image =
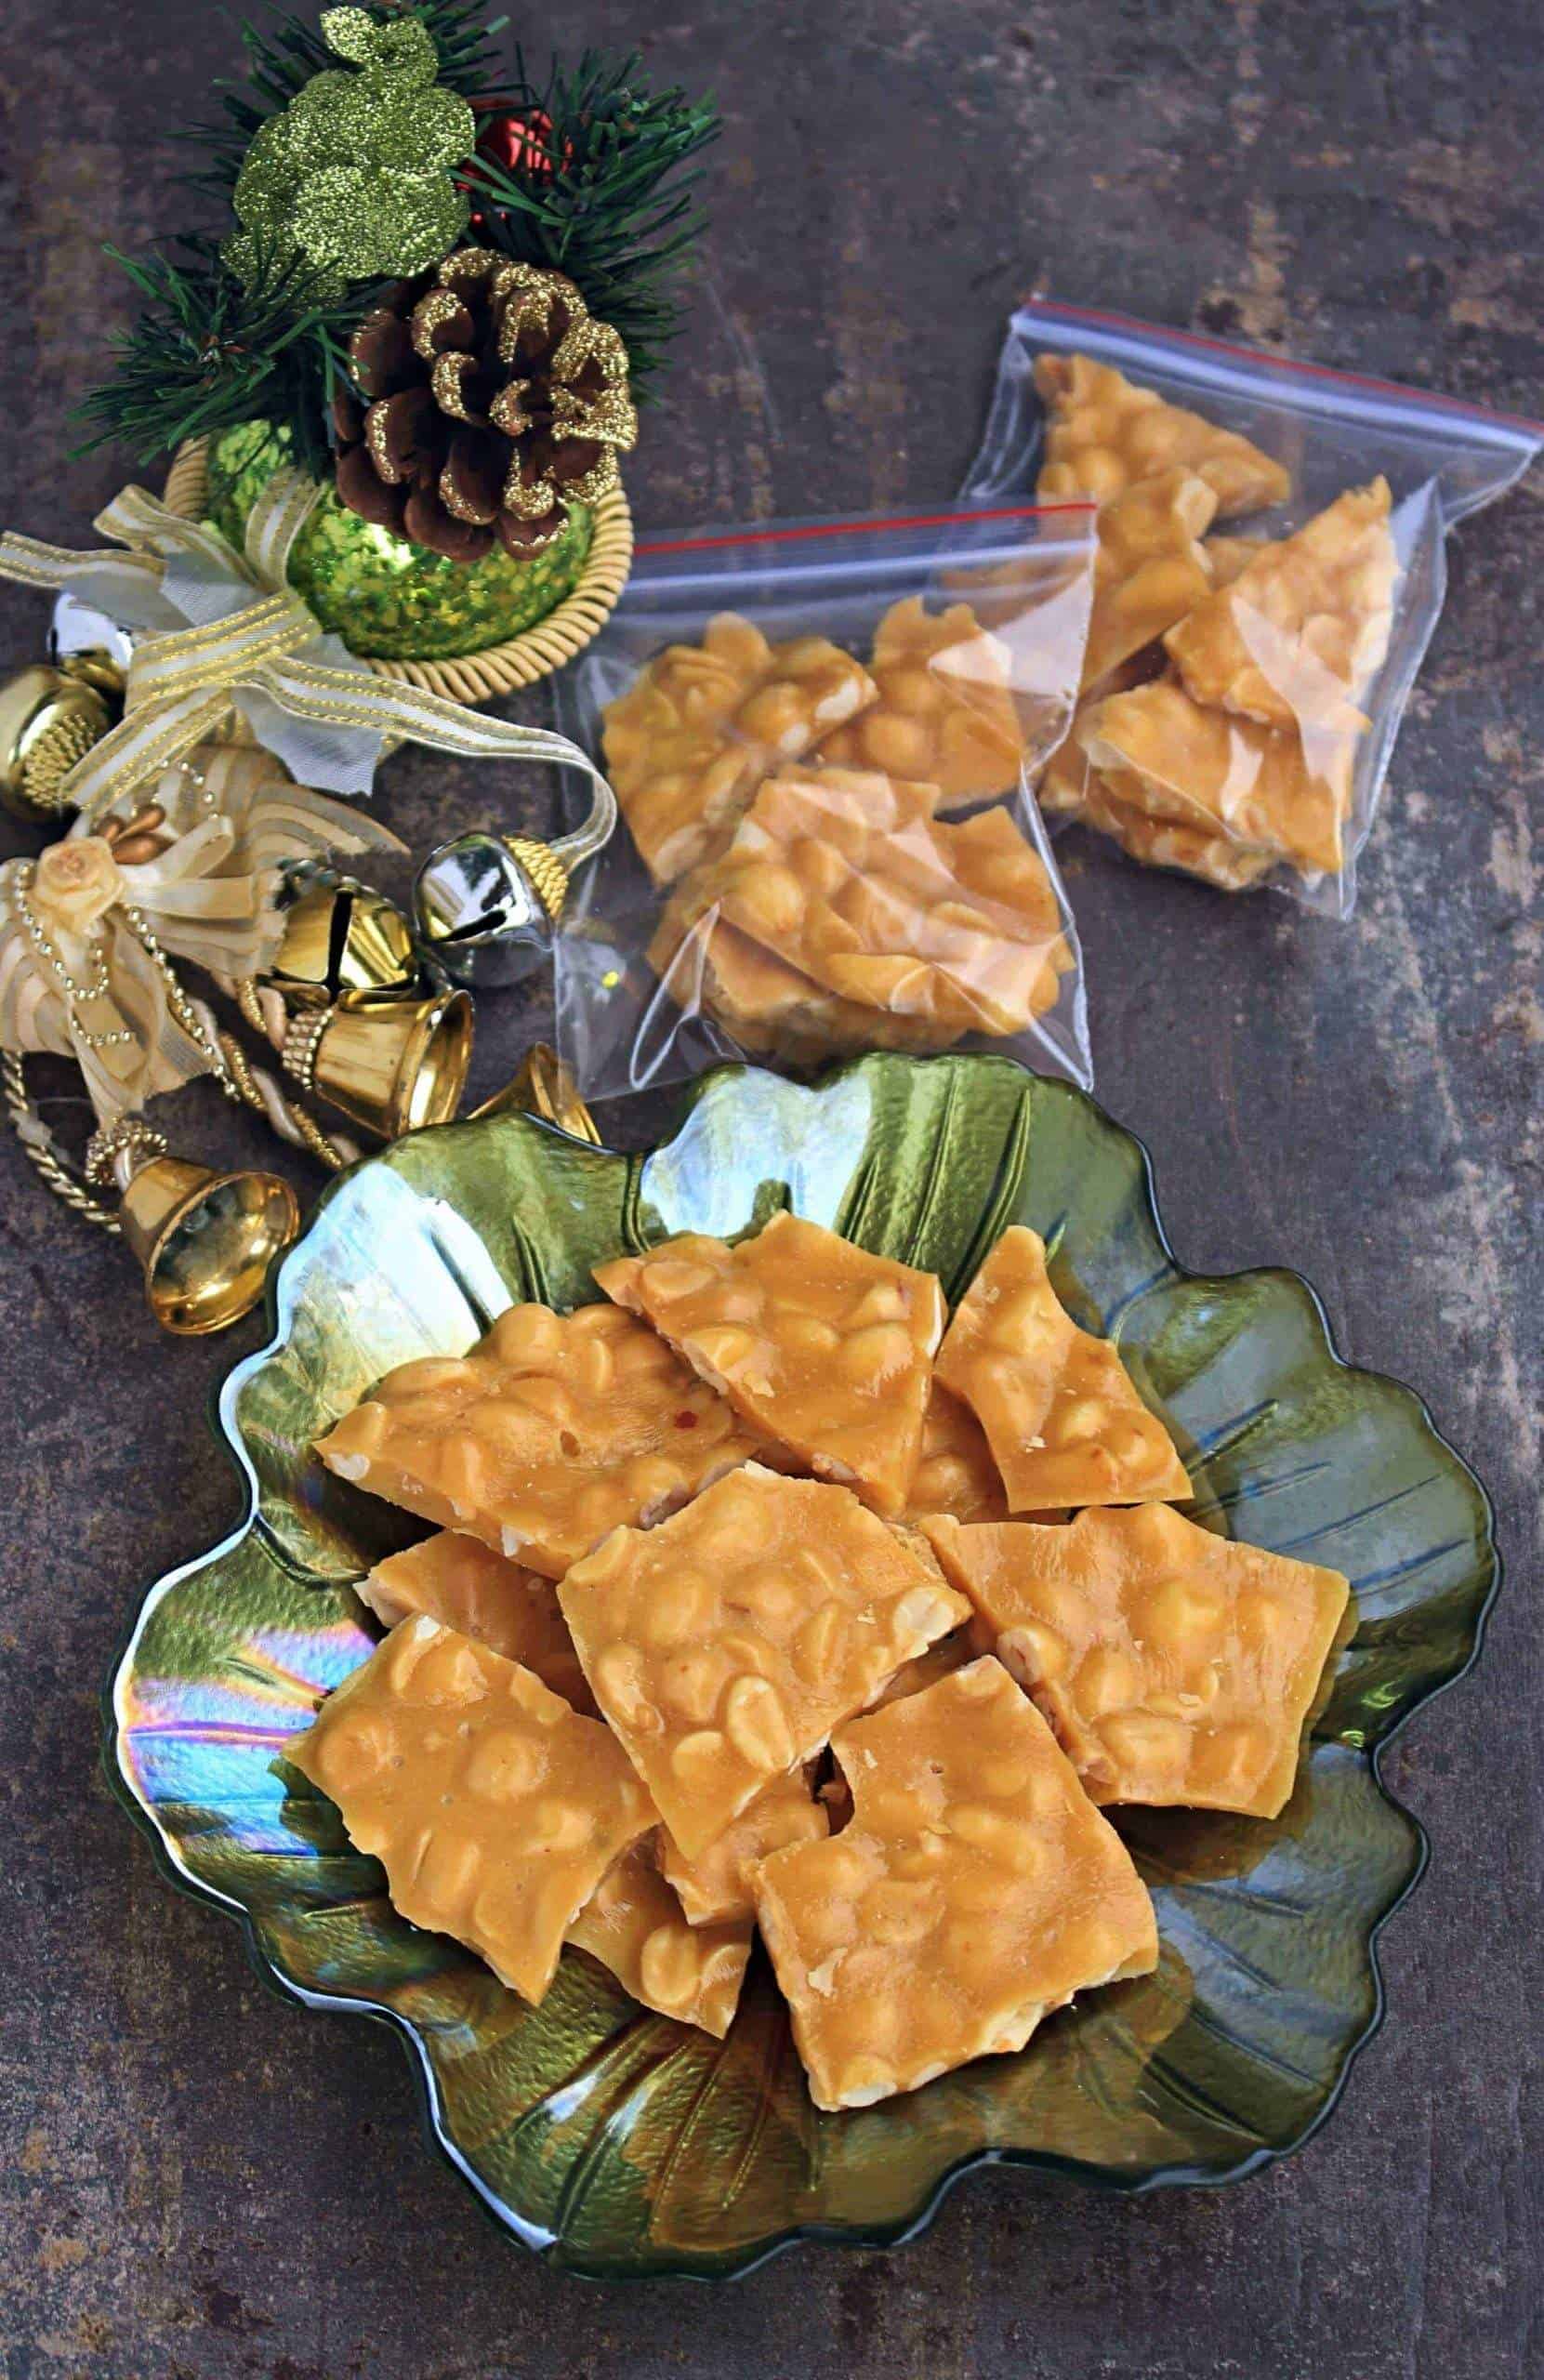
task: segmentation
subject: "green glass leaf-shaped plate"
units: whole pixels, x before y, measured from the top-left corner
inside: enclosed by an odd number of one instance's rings
[[[1326,2115],[1381,2008],[1374,1937],[1423,1866],[1421,1831],[1379,1784],[1377,1755],[1405,1717],[1472,1659],[1497,1574],[1485,1495],[1406,1388],[1339,1361],[1313,1291],[1287,1270],[1197,1278],[1177,1268],[1157,1223],[1143,1150],[1079,1092],[996,1059],[873,1057],[836,1071],[812,1091],[737,1067],[704,1078],[674,1139],[647,1156],[622,1157],[515,1116],[425,1131],[362,1165],[332,1188],[278,1276],[273,1342],[233,1371],[218,1400],[218,1427],[247,1482],[249,1515],[230,1539],[150,1591],[113,1683],[109,1768],[177,1882],[241,1916],[259,1969],[305,2005],[375,2015],[401,2031],[435,2142],[504,2228],[561,2266],[599,2275],[732,2274],[796,2237],[891,2242],[917,2228],[961,2169],[999,2159],[1121,2189],[1236,2177],[1302,2142]],[[1132,1812],[1121,1822],[1156,1899],[1163,1956],[1155,1976],[1104,1990],[1047,2022],[1022,2055],[983,2060],[909,2096],[841,2116],[812,2109],[770,1975],[758,1965],[725,2043],[641,2011],[584,1955],[570,1951],[542,2008],[528,2010],[471,1955],[393,1914],[376,1862],[350,1849],[335,1809],[284,1763],[284,1746],[373,1643],[350,1581],[412,1528],[319,1467],[310,1442],[389,1368],[418,1354],[462,1351],[512,1299],[586,1302],[596,1262],[683,1229],[737,1235],[784,1204],[938,1276],[957,1297],[1000,1230],[1023,1221],[1046,1236],[1058,1291],[1082,1324],[1111,1335],[1188,1458],[1203,1523],[1349,1574],[1356,1606],[1288,1808],[1273,1823],[1188,1812]]]

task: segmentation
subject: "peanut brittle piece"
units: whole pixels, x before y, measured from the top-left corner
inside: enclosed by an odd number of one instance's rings
[[[978,1619],[958,1628],[898,1670],[882,1689],[871,1708],[877,1711],[927,1689],[994,1648],[993,1640]]]
[[[966,1618],[970,1606],[846,1489],[782,1476],[751,1464],[708,1489],[685,1510],[650,1532],[618,1529],[562,1581],[559,1596],[598,1703],[644,1779],[679,1851],[696,1860],[773,1779],[796,1768],[820,1750],[835,1726],[868,1703],[896,1669]]]
[[[1337,871],[1344,861],[1343,826],[1350,810],[1355,750],[1366,721],[1348,707],[1324,721],[1304,721],[1298,730],[1272,730],[1246,718],[1200,705],[1177,681],[1162,680],[1097,703],[1076,730],[1076,739],[1096,768],[1118,784],[1128,805],[1250,845],[1311,871]]]
[[[981,2055],[1020,2050],[1045,2016],[1085,1990],[1153,1969],[1158,1945],[1152,1902],[1123,1844],[1089,1800],[1046,1723],[999,1663],[987,1657],[838,1732],[832,1745],[854,1796],[851,1823],[828,1840],[775,1852],[756,1871],[757,1910],[817,2107],[857,2108],[919,2085]]]
[[[935,1276],[862,1249],[814,1223],[783,1212],[753,1237],[733,1246],[702,1235],[684,1235],[637,1256],[596,1267],[595,1277],[607,1295],[645,1318],[745,1420],[821,1476],[851,1484],[883,1514],[901,1515],[917,1462],[945,1306]]]
[[[402,1552],[382,1559],[358,1586],[359,1595],[389,1629],[420,1612],[534,1672],[541,1681],[584,1715],[597,1715],[550,1579],[521,1566],[477,1539],[458,1532],[442,1530]]]
[[[1274,1817],[1291,1796],[1301,1730],[1349,1600],[1342,1575],[1217,1536],[1160,1503],[1085,1514],[1060,1529],[1016,1523],[967,1527],[944,1519],[928,1527],[944,1568],[996,1632],[997,1651],[1046,1713],[1095,1802],[1193,1805]]]
[[[619,1523],[643,1523],[673,1509],[760,1447],[757,1436],[642,1324],[605,1303],[564,1316],[533,1303],[509,1309],[467,1357],[422,1359],[399,1368],[322,1440],[317,1450],[330,1469],[425,1519],[474,1536],[526,1566],[556,1579]]]
[[[1295,535],[1264,546],[1237,575],[1168,628],[1164,643],[1189,693],[1198,703],[1242,714],[1269,727],[1291,729],[1307,721],[1336,720],[1365,690],[1386,657],[1392,620],[1392,598],[1399,567],[1391,528],[1389,483],[1379,478],[1365,488],[1348,490]]]
[[[568,1930],[567,1940],[599,1960],[637,2001],[658,2013],[723,2039],[734,2016],[750,1952],[753,1929],[748,1916],[694,1928],[686,1923],[679,1898],[659,1869],[654,1840],[643,1838],[615,1862]]]
[[[937,789],[882,775],[832,768],[767,780],[725,850],[683,889],[683,922],[712,912],[826,990],[874,1011],[919,1020],[951,1033],[1012,1034],[1055,1005],[1062,975],[1072,965],[1052,879],[1006,808],[995,808],[955,825],[933,817]]]
[[[658,1836],[659,1865],[664,1877],[677,1895],[687,1922],[695,1927],[753,1918],[754,1903],[750,1871],[756,1860],[792,1843],[823,1838],[829,1829],[825,1807],[812,1796],[805,1770],[798,1767],[770,1783],[697,1858],[687,1860],[676,1847],[666,1829]]]
[[[1041,354],[1035,365],[1035,382],[1047,410],[1044,459],[1036,485],[1040,498],[1090,497],[1102,504],[1134,483],[1178,464],[1195,473],[1213,490],[1222,518],[1282,504],[1291,490],[1287,470],[1247,440],[1129,380],[1115,368],[1081,354],[1058,355]]]
[[[970,1408],[935,1376],[924,1419],[920,1449],[908,1491],[904,1518],[916,1522],[930,1514],[947,1514],[964,1521],[1006,1518],[1008,1507],[1002,1480],[981,1424]]]
[[[1260,536],[1217,533],[1204,539],[1204,549],[1210,570],[1214,591],[1230,586],[1264,549],[1271,541]]]
[[[666,905],[647,954],[666,990],[684,1013],[708,1012],[749,1052],[774,1056],[790,1064],[812,1064],[826,1057],[880,1047],[918,1051],[940,1050],[959,1038],[958,1028],[927,1019],[888,1014],[840,997],[812,982],[781,958],[726,922],[715,908],[686,925],[687,911],[678,897]]]
[[[1093,598],[1081,682],[1085,691],[1104,679],[1210,597],[1213,583],[1201,538],[1217,510],[1216,494],[1202,478],[1180,466],[1133,483],[1102,506],[1099,514]]]
[[[420,1613],[403,1622],[324,1702],[310,1731],[286,1748],[285,1757],[337,1804],[351,1843],[381,1860],[393,1907],[415,1924],[450,1935],[482,1956],[501,1981],[535,2004],[552,1980],[564,1936],[614,1859],[656,1823],[656,1814],[620,1746],[602,1725],[578,1715],[529,1671]]]
[[[1230,835],[1168,817],[1149,814],[1134,801],[1121,798],[1129,773],[1093,770],[1086,760],[1074,797],[1071,768],[1051,787],[1049,806],[1113,839],[1130,857],[1143,865],[1179,869],[1227,892],[1243,890],[1258,881],[1278,864],[1277,853],[1234,840]]]
[[[1002,641],[983,628],[973,609],[961,602],[930,616],[919,596],[897,602],[878,624],[868,667],[878,699],[824,739],[816,749],[820,760],[936,786],[944,810],[1010,790],[1018,783],[1024,739],[1010,689],[1009,654]]]
[[[668,882],[703,858],[770,768],[804,756],[821,737],[875,700],[876,686],[859,663],[826,639],[810,636],[773,646],[753,624],[732,613],[710,621],[700,645],[670,645],[645,667],[635,683],[605,708],[602,739],[609,775],[641,856],[657,882]]]
[[[937,1357],[938,1376],[980,1419],[1003,1481],[1010,1510],[1110,1504],[1191,1495],[1190,1482],[1166,1428],[1142,1401],[1114,1345],[1079,1329],[1062,1307],[1049,1279],[1044,1244],[1033,1230],[1013,1225],[1001,1236],[955,1314]]]

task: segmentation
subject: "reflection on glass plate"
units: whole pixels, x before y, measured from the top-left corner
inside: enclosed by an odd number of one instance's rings
[[[249,1488],[249,1516],[229,1540],[150,1591],[112,1687],[108,1768],[177,1882],[241,1915],[258,1965],[307,2005],[354,2009],[392,2022],[409,2048],[433,2138],[502,2226],[562,2266],[600,2275],[732,2274],[799,2234],[887,2242],[917,2228],[955,2174],[981,2158],[1013,2161],[1117,2188],[1234,2177],[1301,2142],[1333,2105],[1349,2060],[1381,2012],[1373,1937],[1422,1868],[1423,1836],[1378,1780],[1377,1752],[1411,1711],[1471,1660],[1498,1574],[1485,1495],[1406,1388],[1339,1362],[1313,1291],[1286,1270],[1206,1279],[1181,1272],[1162,1238],[1143,1151],[1083,1094],[993,1057],[871,1057],[808,1090],[740,1067],[705,1078],[675,1138],[645,1157],[621,1157],[518,1115],[427,1131],[368,1161],[332,1187],[278,1278],[274,1339],[226,1382],[217,1421]],[[1355,1620],[1315,1718],[1296,1795],[1277,1821],[1144,1810],[1120,1820],[1158,1903],[1160,1969],[1054,2016],[1018,2056],[985,2059],[910,2096],[844,2116],[812,2109],[768,1972],[756,1965],[738,2020],[723,2043],[640,2010],[596,1964],[570,1951],[542,2008],[528,2010],[465,1950],[395,1916],[375,1861],[350,1849],[335,1812],[284,1760],[284,1745],[372,1643],[350,1581],[416,1529],[320,1469],[310,1442],[389,1368],[417,1354],[462,1351],[511,1300],[587,1301],[594,1263],[683,1229],[736,1234],[784,1204],[940,1276],[956,1298],[1001,1229],[1021,1221],[1045,1236],[1056,1287],[1079,1322],[1108,1334],[1173,1431],[1198,1485],[1195,1517],[1247,1540],[1348,1573]]]

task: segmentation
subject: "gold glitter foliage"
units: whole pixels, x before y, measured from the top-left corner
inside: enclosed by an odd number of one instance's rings
[[[265,271],[304,263],[309,295],[317,303],[335,301],[351,282],[422,272],[444,255],[464,230],[469,208],[450,170],[475,149],[476,121],[466,100],[435,82],[439,59],[430,34],[416,17],[377,24],[362,8],[343,7],[325,10],[319,22],[328,46],[346,64],[318,73],[254,138],[235,187],[233,204],[241,228],[223,251],[231,269],[249,285]]]

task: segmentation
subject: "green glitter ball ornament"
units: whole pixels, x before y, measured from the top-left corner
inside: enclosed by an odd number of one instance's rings
[[[428,661],[459,658],[486,650],[532,628],[573,591],[583,572],[592,540],[592,517],[587,506],[571,503],[568,521],[553,542],[534,556],[516,561],[498,547],[476,564],[455,563],[352,514],[325,488],[291,549],[287,578],[322,623],[362,658]],[[271,474],[290,459],[284,432],[255,420],[225,432],[211,447],[206,516],[240,551],[252,506]]]

